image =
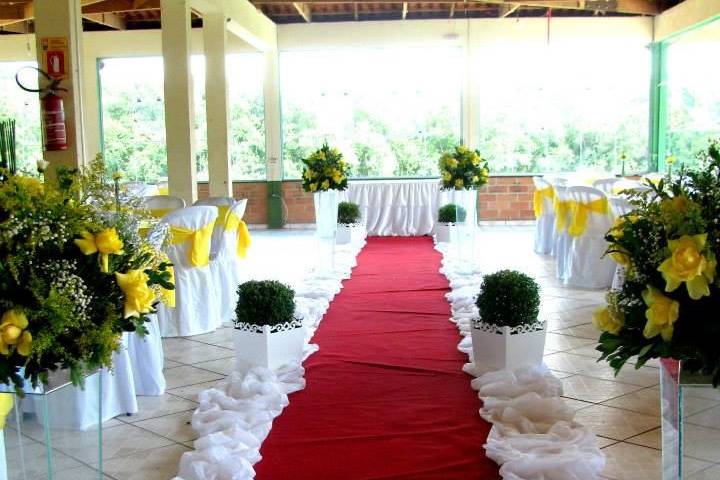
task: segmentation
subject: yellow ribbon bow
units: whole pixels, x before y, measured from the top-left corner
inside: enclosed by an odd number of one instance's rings
[[[233,212],[229,212],[225,226],[225,231],[228,232],[237,231],[237,256],[240,258],[245,258],[251,242],[249,231],[245,222]]]
[[[150,215],[156,218],[161,218],[174,210],[170,208],[155,208],[153,209],[149,209]]]
[[[544,188],[535,190],[534,195],[534,210],[536,218],[539,218],[543,212],[544,198],[547,198],[553,202],[555,195],[553,186],[549,186]]]
[[[588,203],[571,201],[571,206],[572,216],[571,223],[568,229],[569,235],[576,237],[583,235],[586,229],[590,213],[594,213],[602,215],[609,215],[609,204],[607,198],[601,198]]]
[[[13,407],[13,394],[9,393],[0,393],[0,430],[3,430],[5,426],[7,416]]]
[[[556,228],[557,232],[562,232],[567,229],[568,214],[570,213],[572,200],[561,200],[556,196],[553,202],[553,206],[556,218]]]
[[[214,221],[197,230],[193,230],[175,226],[170,226],[170,231],[173,245],[176,245],[187,241],[191,241],[192,245],[188,253],[188,258],[191,265],[197,267],[205,266],[209,264],[209,256],[212,233],[214,226]]]

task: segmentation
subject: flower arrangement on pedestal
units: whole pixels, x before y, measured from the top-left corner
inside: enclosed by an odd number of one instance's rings
[[[479,151],[475,150],[471,150],[466,147],[461,145],[456,147],[453,152],[447,152],[442,155],[439,162],[442,186],[443,189],[451,190],[476,189],[484,185],[488,182],[488,177],[489,173],[487,161],[481,157]]]
[[[319,192],[331,190],[347,190],[348,182],[349,165],[343,160],[343,154],[336,148],[330,148],[326,142],[322,147],[303,160],[304,166],[302,181],[303,189],[307,192]]]
[[[0,383],[13,384],[19,392],[28,378],[35,387],[40,382],[47,383],[49,372],[59,369],[69,369],[73,384],[80,384],[83,375],[99,367],[111,365],[111,355],[119,346],[121,334],[125,331],[147,332],[144,325],[159,298],[171,299],[173,292],[170,265],[157,244],[150,244],[138,234],[139,219],[132,206],[114,196],[112,186],[104,180],[103,157],[99,157],[83,172],[58,169],[56,185],[43,184],[37,179],[7,174],[0,184],[0,339]]]
[[[597,349],[617,372],[630,359],[637,356],[636,369],[652,358],[673,358],[681,361],[685,370],[712,376],[714,385],[720,384],[720,324],[717,320],[717,313],[720,309],[720,277],[717,273],[717,260],[720,253],[720,141],[711,141],[707,151],[700,155],[702,168],[696,171],[680,171],[651,186],[652,191],[642,194],[635,194],[632,200],[635,210],[620,218],[606,236],[610,246],[608,252],[626,271],[626,279],[622,287],[607,294],[607,306],[595,312],[593,322],[602,332]]]

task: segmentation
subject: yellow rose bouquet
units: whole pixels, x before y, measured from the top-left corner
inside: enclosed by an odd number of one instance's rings
[[[313,192],[332,190],[343,190],[347,189],[348,183],[349,165],[343,160],[343,155],[338,149],[329,147],[325,142],[322,147],[303,160],[304,166],[302,181],[303,189],[307,192]]]
[[[139,220],[131,207],[114,202],[112,185],[106,180],[102,160],[99,156],[88,169],[82,172],[58,170],[57,185],[49,186],[36,179],[5,174],[0,186],[0,383],[11,384],[20,392],[27,380],[34,386],[47,381],[49,372],[59,369],[69,369],[73,383],[80,384],[84,374],[103,366],[110,366],[112,353],[118,348],[122,331],[146,332],[144,325],[159,298],[172,289],[170,265],[160,250],[161,245],[151,245],[138,234]]]
[[[439,167],[441,178],[442,188],[448,190],[453,190],[476,189],[486,184],[489,176],[488,162],[484,159],[477,150],[471,150],[464,146],[457,146],[454,151],[444,153],[439,160]]]
[[[720,278],[717,261],[720,254],[720,141],[711,141],[707,151],[700,155],[702,167],[696,171],[682,170],[652,186],[651,192],[635,194],[631,201],[636,209],[619,219],[606,236],[609,246],[608,253],[626,270],[626,278],[622,287],[607,294],[608,306],[595,312],[593,322],[602,332],[597,349],[618,372],[629,359],[637,357],[635,362],[637,369],[652,358],[673,358],[681,361],[685,370],[712,376],[714,385],[720,383]]]

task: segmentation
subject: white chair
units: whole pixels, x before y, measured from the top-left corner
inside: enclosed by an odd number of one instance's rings
[[[215,286],[216,300],[219,310],[222,323],[232,323],[235,316],[235,308],[238,300],[237,289],[242,280],[241,271],[242,267],[238,250],[239,230],[238,220],[242,220],[246,206],[247,200],[243,199],[236,203],[230,210],[224,223],[221,227],[221,233],[216,255],[211,263],[211,269]]]
[[[141,336],[134,332],[128,333],[128,354],[132,370],[136,396],[159,396],[164,394],[166,387],[166,380],[163,372],[164,362],[163,349],[161,335],[157,315],[149,315],[150,321],[145,324],[148,334]]]
[[[560,185],[555,185],[555,197],[553,206],[555,215],[555,221],[553,235],[554,242],[552,254],[556,257],[556,275],[558,279],[563,280],[567,274],[567,262],[569,254],[570,240],[567,229],[570,219],[569,203],[571,199],[567,192],[568,187]]]
[[[608,195],[614,194],[613,189],[614,185],[617,184],[620,179],[618,178],[604,178],[593,181],[592,186],[597,189]]]
[[[626,192],[644,192],[652,190],[646,183],[635,180],[625,179],[621,179],[613,185],[612,190],[612,194],[617,195],[622,195]]]
[[[633,210],[633,206],[627,198],[620,196],[611,196],[609,199],[611,212],[614,219],[619,218]],[[625,268],[621,265],[617,264],[616,267],[612,282],[611,289],[616,290],[621,288],[625,280]]]
[[[226,219],[230,208],[237,202],[231,197],[209,197],[209,198],[198,200],[193,204],[196,206],[214,206],[218,208],[218,216],[213,233],[210,258],[213,259],[217,256],[218,250],[224,229]]]
[[[574,202],[568,231],[571,241],[566,269],[566,274],[563,279],[563,284],[574,287],[598,289],[610,287],[615,270],[616,264],[609,256],[604,256],[608,245],[604,237],[612,223],[609,205],[606,195],[601,191],[595,188],[578,186],[569,188],[567,192]]]
[[[555,222],[555,215],[553,207],[554,193],[554,189],[552,185],[541,177],[533,177],[533,181],[535,188],[535,193],[534,204],[536,211],[536,224],[534,248],[535,252],[541,254],[550,254],[553,249],[554,237],[553,233]]]
[[[151,215],[157,218],[161,218],[170,213],[185,207],[185,202],[182,198],[166,195],[156,195],[144,197],[142,203],[143,207],[151,213]]]
[[[214,292],[215,288],[209,264],[210,242],[213,227],[218,215],[217,207],[193,206],[173,212],[163,217],[162,222],[170,225],[171,244],[167,252],[170,261],[174,264],[175,286],[175,308],[168,307],[163,304],[158,305],[158,317],[161,335],[167,337],[198,335],[212,331],[220,324],[218,307]]]

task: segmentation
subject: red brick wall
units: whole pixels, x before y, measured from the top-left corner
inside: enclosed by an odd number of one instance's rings
[[[531,177],[503,177],[491,177],[489,183],[480,190],[479,199],[479,215],[481,220],[534,220],[532,201],[534,188]],[[287,223],[314,223],[314,209],[312,195],[303,191],[299,181],[287,181],[282,184],[283,196],[287,209]],[[245,216],[247,222],[253,224],[267,224],[267,185],[263,182],[235,182],[233,186],[234,198],[249,198]],[[208,196],[208,183],[202,183],[197,186],[200,199]]]

